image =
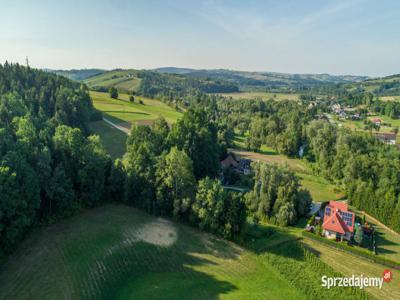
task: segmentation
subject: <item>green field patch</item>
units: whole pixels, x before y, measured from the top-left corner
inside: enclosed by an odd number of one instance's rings
[[[83,213],[45,228],[36,229],[20,246],[15,253],[3,261],[0,270],[0,299],[197,299],[306,299],[303,295],[287,281],[281,274],[268,264],[260,264],[257,255],[234,244],[185,226],[160,218],[153,217],[129,207],[121,205],[106,205]]]
[[[127,135],[123,132],[110,125],[103,121],[97,121],[95,122],[91,122],[89,125],[92,133],[100,136],[101,141],[107,152],[111,155],[112,159],[122,158],[126,151],[126,145]]]
[[[90,94],[95,108],[103,112],[107,116],[114,118],[120,121],[133,122],[148,120],[154,120],[161,116],[163,116],[168,122],[173,123],[183,114],[171,107],[157,100],[136,96],[135,97],[135,102],[129,102],[129,94],[119,94],[118,100],[110,98],[108,93],[96,92],[91,91]],[[141,100],[143,104],[139,103]]]

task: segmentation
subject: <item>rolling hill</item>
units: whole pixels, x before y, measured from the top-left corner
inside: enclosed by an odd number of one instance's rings
[[[81,69],[63,70],[59,70],[45,69],[45,71],[69,78],[69,79],[77,81],[81,81],[93,76],[99,75],[105,72],[105,70],[97,69]]]
[[[208,78],[216,80],[222,80],[236,84],[243,90],[266,89],[270,90],[279,88],[288,91],[295,91],[320,85],[344,83],[350,83],[362,81],[369,78],[366,76],[341,75],[319,74],[293,74],[273,72],[252,72],[229,70],[223,69],[201,70],[182,68],[166,67],[155,69],[158,72],[172,74],[182,74],[189,77],[198,78]]]
[[[400,74],[396,74],[398,75],[393,75],[385,77],[378,78],[366,80],[361,82],[347,85],[346,88],[350,90],[355,90],[369,92],[379,96],[396,96],[400,95]]]

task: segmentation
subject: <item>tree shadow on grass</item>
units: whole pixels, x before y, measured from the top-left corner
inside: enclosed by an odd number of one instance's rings
[[[226,242],[212,237],[204,239],[201,235],[186,236],[193,233],[179,230],[177,239],[172,246],[161,246],[141,241],[136,241],[132,243],[119,243],[112,252],[106,251],[95,260],[90,262],[83,273],[82,284],[86,288],[81,290],[83,298],[108,299],[217,299],[223,294],[233,291],[238,288],[230,282],[217,279],[214,276],[198,270],[208,266],[217,266],[219,261],[211,260],[212,257],[236,259],[239,254],[236,248],[231,246]]]

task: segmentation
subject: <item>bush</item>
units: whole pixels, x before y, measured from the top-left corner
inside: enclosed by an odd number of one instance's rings
[[[131,102],[134,102],[135,100],[134,96],[131,95],[129,98],[130,103]]]

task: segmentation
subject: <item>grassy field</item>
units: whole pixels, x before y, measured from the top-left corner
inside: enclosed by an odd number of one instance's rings
[[[343,251],[329,247],[323,244],[313,240],[305,238],[302,242],[311,249],[321,260],[329,265],[335,270],[348,277],[351,277],[352,275],[359,276],[362,274],[365,276],[374,277],[381,277],[383,272],[387,267],[372,262]],[[389,283],[384,283],[382,289],[379,289],[374,287],[366,288],[366,291],[378,299],[400,299],[400,270],[392,270],[393,274],[393,281]]]
[[[100,136],[102,144],[113,159],[122,158],[126,151],[126,145],[127,135],[123,132],[110,125],[103,121],[99,121],[95,122],[91,122],[89,125],[92,133]]]
[[[376,237],[377,251],[378,255],[394,261],[400,262],[400,234],[387,229],[379,224],[368,216],[366,216],[366,221],[374,226],[376,230]],[[361,219],[364,214],[358,210],[354,207],[351,206],[351,210],[355,212]]]
[[[382,96],[378,98],[382,101],[400,101],[400,95],[395,95],[397,96]]]
[[[172,123],[176,121],[182,114],[171,107],[157,100],[136,96],[134,103],[129,102],[129,95],[120,93],[118,99],[113,99],[109,97],[108,93],[94,92],[90,92],[95,108],[103,112],[105,117],[117,123],[122,122],[126,122],[130,123],[134,122],[145,123],[151,122],[161,115],[169,122]],[[139,104],[139,100],[143,100],[143,104]]]
[[[251,99],[260,98],[264,100],[267,100],[272,99],[280,101],[281,100],[292,100],[296,101],[299,100],[299,94],[291,93],[279,93],[259,92],[240,92],[236,93],[224,93],[219,95],[229,98],[230,97],[234,99]]]
[[[140,79],[137,75],[139,70],[113,70],[115,71],[106,72],[102,74],[96,76],[90,77],[83,81],[90,87],[103,87],[107,88],[111,86],[115,87],[120,91],[128,92],[129,91],[136,91],[140,84]]]
[[[294,287],[274,268],[266,262],[260,263],[257,255],[238,246],[215,237],[161,218],[156,218],[122,205],[106,205],[83,213],[48,227],[37,229],[19,246],[15,253],[6,259],[0,267],[0,299],[305,299],[302,293]]]
[[[296,173],[300,180],[301,185],[309,191],[314,201],[320,202],[323,201],[336,200],[341,198],[344,196],[342,193],[335,191],[335,187],[322,177],[313,175],[309,166],[305,160],[289,158],[283,155],[278,154],[275,150],[270,147],[263,145],[258,153],[243,150],[245,137],[236,136],[235,141],[235,145],[238,150],[234,150],[234,153],[241,157],[248,158],[252,160],[265,162],[273,164],[286,165]]]

